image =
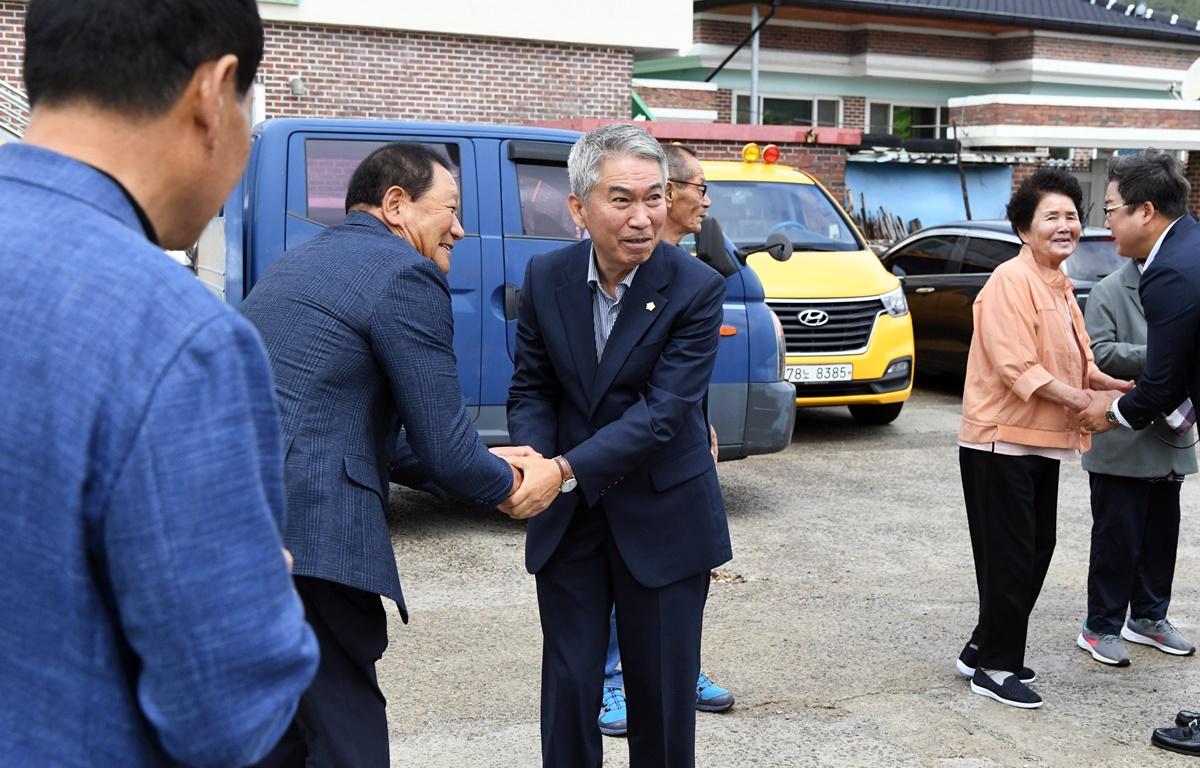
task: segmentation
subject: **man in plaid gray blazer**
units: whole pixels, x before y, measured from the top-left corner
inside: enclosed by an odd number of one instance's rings
[[[451,298],[446,276],[454,243],[464,235],[456,214],[459,196],[453,177],[438,154],[417,144],[388,144],[368,156],[350,178],[345,221],[279,258],[242,304],[243,313],[261,332],[273,367],[283,424],[288,518],[285,541],[295,558],[296,585],[321,646],[321,666],[286,737],[262,765],[339,765],[370,768],[389,765],[385,703],[376,683],[375,665],[388,643],[381,595],[396,601],[404,621],[408,621],[386,519],[389,461],[402,425],[411,449],[439,488],[490,507],[504,501],[519,484],[517,471],[483,446],[463,404],[453,351]]]

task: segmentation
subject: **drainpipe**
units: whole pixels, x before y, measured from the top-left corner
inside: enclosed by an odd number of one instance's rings
[[[759,50],[760,36],[758,31],[759,21],[758,3],[756,2],[752,5],[751,18],[752,37],[751,50],[751,69],[750,124],[757,125],[761,123],[759,93]]]
[[[772,0],[770,12],[758,22],[754,23],[758,16],[757,2],[754,5],[752,11],[752,30],[706,78],[704,82],[711,82],[714,78],[748,42],[753,41],[752,49],[751,98],[751,122],[757,124],[759,120],[757,99],[758,85],[758,34],[760,29],[767,24],[775,14],[779,4],[779,0]]]

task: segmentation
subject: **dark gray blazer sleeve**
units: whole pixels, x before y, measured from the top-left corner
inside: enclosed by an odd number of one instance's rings
[[[1122,328],[1128,327],[1129,313],[1137,310],[1124,294],[1126,290],[1119,271],[1114,273],[1112,278],[1103,280],[1092,288],[1086,304],[1085,323],[1096,364],[1106,374],[1119,378],[1132,379],[1141,375],[1146,359],[1146,345],[1120,341]]]
[[[406,264],[392,276],[378,298],[369,323],[370,346],[388,377],[396,406],[415,460],[426,470],[429,480],[450,494],[493,506],[509,495],[514,476],[507,462],[486,450],[467,412],[460,388],[453,345],[453,324],[450,294],[445,278],[433,263],[424,259]]]

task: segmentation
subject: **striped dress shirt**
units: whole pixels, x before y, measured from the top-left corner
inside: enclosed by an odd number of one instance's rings
[[[590,254],[587,281],[593,293],[593,309],[594,333],[597,362],[601,359],[608,339],[620,313],[623,296],[632,283],[639,266],[634,267],[616,287],[616,298],[610,297],[600,285],[600,278],[596,264],[596,255],[594,245]]]

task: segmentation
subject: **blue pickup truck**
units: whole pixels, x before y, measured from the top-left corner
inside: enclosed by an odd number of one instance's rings
[[[578,133],[540,128],[299,118],[271,120],[256,126],[247,169],[198,245],[194,264],[199,278],[236,308],[275,258],[344,218],[344,197],[351,173],[370,151],[388,141],[418,142],[432,147],[447,160],[462,190],[461,219],[466,235],[454,248],[450,275],[458,368],[467,407],[487,445],[508,443],[505,406],[513,365],[517,301],[526,264],[533,255],[562,247],[582,235],[568,215],[566,159]],[[710,416],[719,436],[721,460],[779,451],[790,442],[794,418],[794,386],[783,380],[784,350],[780,326],[765,303],[762,286],[752,270],[723,252],[712,257],[699,253],[728,277],[724,322],[710,394]],[[719,235],[698,238],[703,243],[721,242]]]

